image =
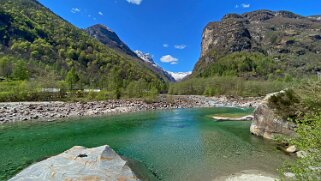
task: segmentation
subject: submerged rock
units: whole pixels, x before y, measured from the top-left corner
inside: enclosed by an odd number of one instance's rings
[[[269,106],[269,101],[271,97],[281,93],[284,93],[282,92],[278,92],[280,93],[275,93],[267,95],[256,109],[254,113],[254,119],[252,122],[250,129],[251,133],[258,136],[261,136],[267,139],[271,139],[276,135],[284,135],[291,136],[295,134],[294,129],[296,126],[295,124],[286,120],[285,120],[277,114],[275,110]]]
[[[10,180],[11,181],[25,181],[29,180],[46,181],[76,180],[82,180],[101,181],[106,180],[110,181],[113,180],[130,181],[134,181],[139,180],[135,175],[131,169],[127,166],[127,162],[124,160],[112,149],[108,145],[95,148],[87,148],[76,146],[56,156],[49,158],[38,163],[32,165],[25,169]]]

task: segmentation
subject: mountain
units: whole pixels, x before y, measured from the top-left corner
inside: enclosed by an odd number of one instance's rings
[[[126,54],[135,57],[137,57],[135,53],[118,37],[118,35],[106,26],[99,24],[98,24],[85,29],[85,30],[89,35],[95,38],[102,43],[110,48],[115,50]]]
[[[29,78],[43,78],[49,75],[55,75],[55,79],[60,80],[68,79],[68,72],[72,72],[72,78],[76,80],[80,87],[86,86],[91,87],[105,87],[111,90],[125,88],[131,82],[141,80],[145,82],[151,87],[155,87],[160,90],[166,88],[166,81],[163,77],[141,61],[135,61],[135,56],[126,45],[121,42],[115,33],[108,31],[111,41],[116,43],[111,43],[107,46],[101,43],[87,34],[87,33],[71,24],[55,14],[35,0],[0,0],[0,63],[5,63],[6,70],[6,74],[0,68],[0,77],[3,76],[14,79],[27,78],[27,76],[16,77],[11,71],[20,67],[27,69],[24,73],[28,73]],[[103,26],[95,26],[94,31],[101,33],[106,33]],[[124,54],[118,50],[127,51],[130,56]],[[100,35],[95,38],[101,38]],[[13,65],[22,65],[20,66],[11,66]],[[51,77],[47,80],[53,80]]]
[[[146,54],[140,51],[132,51],[118,36],[118,35],[106,26],[99,24],[97,24],[86,29],[85,31],[91,36],[95,38],[102,43],[108,47],[115,50],[120,53],[126,55],[130,56],[133,60],[134,61],[138,62],[141,64],[145,65],[147,68],[151,70],[162,79],[166,81],[172,82],[175,81],[173,77],[165,71],[162,68],[155,64],[150,54]]]
[[[174,77],[174,78],[177,82],[182,80],[188,76],[192,74],[192,72],[172,72],[168,71],[169,74],[173,77]]]
[[[154,62],[152,55],[149,53],[145,53],[139,50],[135,50],[137,51],[134,51],[139,58],[145,62],[145,63],[151,67],[151,69],[155,71],[156,72],[158,72],[164,76],[167,80],[171,82],[175,82],[176,81],[174,77],[158,65]]]
[[[218,22],[211,22],[204,29],[202,37],[202,48],[201,57],[197,63],[193,71],[192,77],[229,76],[236,76],[248,78],[281,78],[287,76],[298,77],[314,75],[321,70],[321,25],[320,16],[305,17],[286,11],[278,11],[261,10],[242,14],[227,14]]]
[[[135,52],[135,53],[138,57],[146,62],[153,64],[156,68],[158,65],[156,64],[155,63],[151,54],[149,53],[145,53],[139,50],[137,50],[133,52]]]
[[[309,18],[321,21],[321,15],[316,15],[312,16],[308,16],[308,18]]]

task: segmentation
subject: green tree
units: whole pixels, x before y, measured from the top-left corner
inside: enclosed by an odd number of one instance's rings
[[[21,80],[25,80],[29,78],[29,73],[26,62],[22,60],[18,60],[13,69],[12,77],[15,79]]]
[[[3,76],[8,78],[12,73],[12,64],[11,60],[8,57],[4,56],[6,57],[1,57],[0,60],[0,76]]]
[[[65,79],[66,81],[70,86],[70,90],[73,90],[74,86],[74,84],[75,84],[79,81],[79,77],[77,73],[76,72],[75,68],[72,68],[67,74]]]

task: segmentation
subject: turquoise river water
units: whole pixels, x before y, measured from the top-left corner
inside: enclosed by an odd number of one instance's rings
[[[44,123],[24,123],[1,125],[0,130],[0,180],[6,180],[22,169],[33,163],[60,153],[76,145],[88,147],[94,147],[108,144],[119,154],[125,158],[129,159],[134,169],[145,180],[187,181],[210,180],[245,170],[260,170],[272,174],[277,174],[277,169],[286,160],[291,159],[277,149],[273,143],[251,135],[249,131],[250,121],[238,122],[234,121],[216,122],[209,116],[218,113],[230,113],[251,112],[251,109],[225,108],[207,108],[205,109],[182,109],[117,115],[97,118],[85,118],[73,120]]]

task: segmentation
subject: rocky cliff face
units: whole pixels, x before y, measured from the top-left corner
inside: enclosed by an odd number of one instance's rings
[[[241,14],[229,14],[224,16],[220,22],[212,22],[208,24],[204,30],[202,37],[202,48],[201,57],[194,70],[193,74],[199,74],[211,64],[215,63],[219,58],[234,52],[242,52],[240,51],[261,53],[264,55],[273,59],[276,63],[280,63],[285,70],[294,68],[305,69],[301,71],[316,73],[314,72],[321,70],[320,60],[321,54],[321,22],[320,16],[305,17],[286,11],[275,11],[262,10]],[[308,66],[309,63],[318,64],[313,68]]]
[[[253,120],[250,128],[250,132],[255,135],[263,137],[267,139],[271,139],[275,136],[278,135],[282,135],[291,136],[295,134],[294,130],[296,126],[295,124],[284,119],[280,116],[278,115],[276,110],[272,108],[269,104],[271,97],[281,93],[284,93],[282,92],[278,93],[275,93],[267,95],[261,103],[256,109],[254,113],[254,120]]]
[[[104,146],[96,148],[87,149],[83,147],[76,146],[68,150],[63,153],[40,162],[30,166],[15,176],[9,181],[34,180],[48,180],[52,181],[71,180],[118,180],[135,181],[139,180],[134,174],[131,169],[127,166],[127,162],[120,157],[117,153],[108,146]]]

